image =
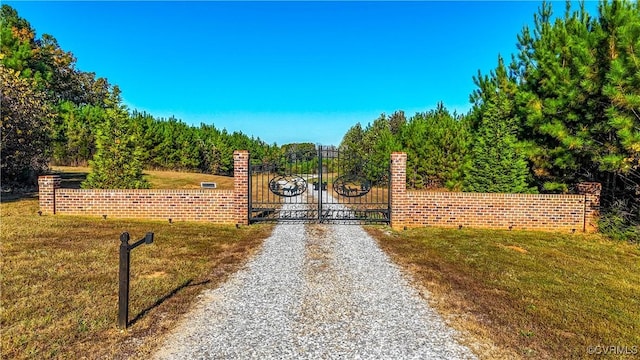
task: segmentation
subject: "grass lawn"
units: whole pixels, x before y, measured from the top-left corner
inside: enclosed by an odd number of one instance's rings
[[[621,346],[640,357],[640,246],[610,241],[598,235],[576,235],[530,232],[427,228],[396,232],[380,227],[370,227],[369,231],[392,258],[411,273],[419,286],[427,289],[432,294],[431,303],[450,320],[451,324],[478,339],[491,340],[500,350],[485,349],[480,351],[484,358],[509,357],[562,359],[591,357],[588,347],[603,346]],[[601,352],[603,348],[591,348]]]
[[[144,176],[150,183],[152,189],[200,189],[200,182],[215,182],[217,185],[217,189],[226,190],[233,190],[233,177],[221,176],[199,173],[149,170],[144,170]],[[90,171],[90,167],[80,167],[52,166],[51,168],[53,173],[59,173],[62,178],[62,187],[69,188],[80,188],[80,184],[86,177]]]
[[[215,287],[255,252],[272,229],[266,225],[236,228],[202,223],[177,223],[103,219],[66,216],[37,216],[38,203],[36,198],[3,199],[0,208],[1,219],[0,230],[0,301],[1,359],[98,358],[118,359],[147,358],[165,334],[197,299],[196,295],[205,288]],[[154,244],[141,246],[132,251],[131,262],[130,328],[126,331],[117,330],[118,259],[119,235],[125,231],[131,232],[132,243],[149,231],[155,232]]]
[[[199,291],[216,286],[248,259],[271,232],[272,226],[264,225],[237,228],[201,223],[119,220],[64,216],[37,216],[37,197],[3,198],[0,209],[0,357],[13,359],[70,358],[146,359],[161,342],[163,337],[196,300]],[[385,227],[366,227],[386,252],[412,274],[418,287],[429,290],[429,300],[454,326],[468,335],[468,343],[484,358],[588,358],[590,349],[602,353],[606,347],[615,346],[640,354],[640,246],[609,241],[598,235],[575,235],[534,232],[429,228],[395,232]],[[132,250],[130,328],[126,331],[117,330],[118,256],[119,236],[122,231],[129,231],[134,242],[150,231],[155,232],[155,242]],[[221,189],[233,189],[233,179],[203,174],[144,171],[154,188],[199,188],[200,181],[215,181]],[[78,187],[88,172],[88,168],[53,168],[61,173],[64,187]]]

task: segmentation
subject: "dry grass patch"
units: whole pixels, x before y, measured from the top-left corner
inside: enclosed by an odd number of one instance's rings
[[[147,358],[165,334],[196,300],[196,295],[206,288],[215,287],[257,250],[271,231],[271,226],[232,227],[198,223],[176,223],[112,220],[64,216],[37,216],[37,198],[7,200],[0,204],[1,224],[0,322],[2,358],[21,359],[78,358],[99,358],[112,359]],[[147,231],[155,231],[155,242],[150,245],[144,245],[132,251],[131,270],[130,328],[126,331],[117,330],[118,253],[119,236],[122,231],[129,231],[133,241],[142,238]]]
[[[432,303],[451,320],[452,324],[477,338],[489,340],[499,347],[479,349],[484,358],[509,357],[564,359],[590,357],[589,346],[620,346],[640,353],[640,248],[636,245],[609,241],[598,235],[572,235],[532,232],[477,230],[459,230],[427,228],[398,232],[372,227],[367,230],[377,238],[381,246],[393,259],[411,272],[418,283],[432,293]]]
[[[200,182],[215,182],[217,185],[217,189],[226,190],[233,190],[234,186],[233,181],[233,177],[222,176],[200,173],[167,171],[145,170],[143,175],[150,183],[152,189],[197,189],[201,188]],[[86,177],[90,171],[90,167],[80,167],[52,166],[52,172],[61,174],[62,180],[62,186],[66,188],[80,188],[80,184]]]

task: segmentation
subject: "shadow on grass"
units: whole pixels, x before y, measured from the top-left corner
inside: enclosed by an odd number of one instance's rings
[[[206,280],[196,283],[192,284],[193,280],[189,279],[177,287],[173,290],[156,301],[151,305],[140,312],[134,318],[128,322],[127,326],[131,326],[144,317],[148,313],[155,308],[159,306],[166,301],[178,293],[178,292],[187,287],[204,285],[210,283],[212,280]]]
[[[87,177],[89,173],[83,172],[66,172],[57,174],[61,176],[61,187],[71,189],[81,189],[81,184]]]
[[[28,199],[38,199],[38,189],[36,185],[22,188],[19,188],[15,191],[2,192],[0,195],[0,203],[8,203]],[[53,172],[52,174],[60,175],[61,179],[61,187],[69,189],[81,189],[81,184],[87,177],[88,173],[84,172]]]
[[[0,193],[0,203],[6,203],[18,201],[26,199],[34,199],[38,197],[38,188],[35,184],[31,186],[19,186],[13,191],[8,191]],[[88,177],[88,172],[66,172],[52,171],[47,174],[51,174],[60,175],[61,179],[61,187],[71,189],[81,189],[81,183]]]
[[[2,193],[0,196],[0,203],[7,203],[14,202],[27,199],[38,199],[38,192],[26,192],[22,193],[18,192],[14,193],[12,192],[8,192],[6,193]]]

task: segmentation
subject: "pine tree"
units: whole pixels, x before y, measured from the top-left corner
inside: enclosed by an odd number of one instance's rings
[[[358,122],[347,131],[343,137],[339,148],[342,153],[345,160],[340,166],[344,167],[340,170],[345,173],[358,174],[362,172],[362,160],[368,158],[370,144],[364,143],[365,131],[359,122]]]
[[[418,113],[409,119],[401,132],[400,141],[403,149],[407,154],[407,181],[410,186],[416,188],[423,188],[427,187],[436,188],[445,187],[456,190],[461,188],[463,176],[462,169],[467,157],[469,134],[465,123],[462,118],[451,114],[441,102],[436,109],[423,113]]]
[[[551,22],[552,10],[549,4],[543,3],[539,13],[534,16],[535,26],[534,35],[524,34],[519,37],[521,51],[518,64],[520,84],[516,98],[518,109],[523,115],[523,128],[521,132],[526,138],[528,156],[541,187],[547,190],[567,192],[569,186],[597,170],[594,160],[597,156],[598,145],[606,136],[597,124],[601,119],[603,99],[601,93],[601,66],[593,49],[597,49],[599,34],[590,30],[593,22],[583,7],[572,13],[568,2],[564,17]]]
[[[617,142],[614,146],[615,150],[603,155],[602,162],[602,169],[622,173],[626,173],[639,170],[640,155],[640,5],[635,2],[635,6],[622,3],[601,3],[602,25],[608,36],[606,42],[608,53],[606,57],[610,62],[605,82],[603,86],[603,92],[609,100],[605,113],[611,130],[615,135]]]
[[[518,141],[515,135],[516,129],[512,120],[512,105],[504,94],[497,94],[494,99],[487,103],[483,112],[479,128],[476,133],[472,147],[471,154],[472,160],[465,179],[465,191],[477,192],[529,193],[534,190],[528,185],[529,175],[529,169],[524,155],[518,147]]]
[[[423,189],[429,185],[428,173],[430,172],[428,168],[428,160],[430,156],[428,146],[428,133],[429,129],[426,119],[427,114],[423,113],[418,113],[411,117],[404,127],[401,136],[402,146],[407,155],[407,183],[410,188],[419,189]]]
[[[364,135],[364,131],[360,123],[358,122],[347,131],[343,137],[340,146],[340,150],[346,153],[361,156],[364,152],[364,148],[365,144],[363,144]]]
[[[599,159],[600,169],[608,175],[604,181],[604,190],[602,201],[605,210],[600,227],[612,236],[630,239],[640,242],[640,3],[618,2],[601,2],[599,24],[605,36],[601,37],[601,54],[602,62],[608,64],[602,91],[608,100],[605,112],[606,123],[603,127],[609,135]]]
[[[365,129],[362,144],[368,146],[368,153],[365,153],[366,156],[363,171],[366,178],[371,181],[376,181],[385,177],[388,172],[390,164],[390,156],[392,152],[400,150],[400,144],[398,140],[391,131],[391,127],[390,118],[383,114]]]
[[[464,187],[466,191],[477,192],[494,192],[521,193],[535,191],[529,184],[530,177],[528,164],[517,137],[520,121],[515,111],[514,97],[517,90],[514,80],[508,76],[503,59],[499,56],[497,69],[491,72],[490,76],[479,76],[473,79],[478,87],[471,98],[474,104],[471,116],[475,127],[471,152],[471,160],[465,173]]]
[[[534,17],[535,26],[532,31],[526,27],[518,37],[518,54],[510,69],[517,86],[515,97],[515,113],[522,121],[519,127],[518,135],[531,166],[537,184],[542,190],[566,192],[576,183],[582,181],[597,181],[603,184],[602,202],[605,219],[611,214],[615,219],[612,223],[635,227],[631,232],[640,233],[640,172],[638,168],[640,160],[640,61],[640,3],[622,0],[600,2],[598,17],[590,17],[582,3],[577,11],[571,11],[571,4],[567,1],[564,16],[552,20],[551,6],[545,2]],[[618,214],[624,218],[620,222]]]
[[[87,178],[82,184],[82,188],[93,188],[108,189],[129,188],[140,189],[149,187],[149,183],[143,178],[143,149],[141,145],[141,129],[130,118],[125,108],[120,103],[119,90],[115,87],[112,106],[106,110],[106,117],[104,122],[98,127],[96,137],[96,146],[97,150],[91,162],[90,160],[91,171]]]

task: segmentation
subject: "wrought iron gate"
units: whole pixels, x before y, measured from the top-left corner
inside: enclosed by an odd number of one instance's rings
[[[389,165],[377,164],[364,160],[354,151],[342,151],[335,148],[320,146],[314,149],[306,149],[295,148],[289,149],[277,159],[267,162],[251,163],[249,167],[249,222],[272,221],[316,222],[325,223],[389,223],[390,217],[390,176]]]

